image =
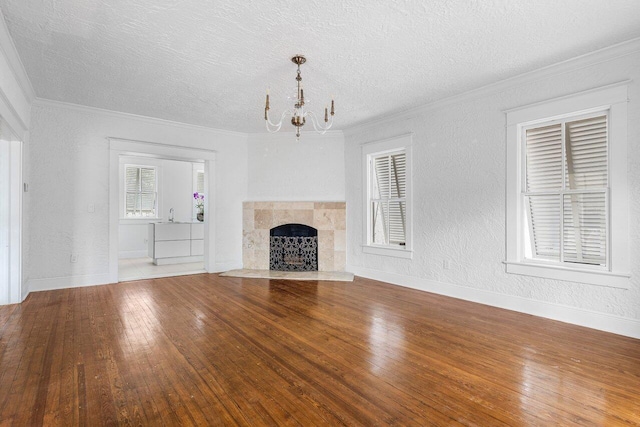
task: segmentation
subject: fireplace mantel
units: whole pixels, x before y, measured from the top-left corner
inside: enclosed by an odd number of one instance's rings
[[[245,269],[269,270],[269,253],[270,237],[269,232],[271,228],[290,223],[304,224],[316,228],[318,232],[318,271],[344,271],[346,264],[346,202],[269,202],[243,202],[243,263]]]

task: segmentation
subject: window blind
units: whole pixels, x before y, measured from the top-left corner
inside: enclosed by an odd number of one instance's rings
[[[579,120],[567,121],[526,130],[526,202],[528,210],[529,231],[533,257],[561,262],[606,265],[607,244],[608,176],[607,115],[600,115]]]
[[[156,217],[156,169],[151,167],[127,166],[125,168],[125,216],[130,217]]]
[[[402,152],[374,157],[372,161],[373,165],[372,193],[371,204],[372,202],[373,243],[381,244],[404,245],[406,241],[406,154]]]
[[[202,171],[197,171],[196,176],[196,192],[200,193],[204,193],[204,172]]]

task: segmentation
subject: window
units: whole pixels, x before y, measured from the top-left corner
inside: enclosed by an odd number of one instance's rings
[[[204,171],[196,171],[195,182],[195,191],[199,193],[204,193]]]
[[[156,168],[149,166],[145,166],[125,165],[125,217],[130,218],[141,218],[156,217],[157,201]]]
[[[372,226],[370,241],[375,244],[406,246],[406,155],[404,151],[389,154],[384,154],[371,157],[371,174],[370,183]]]
[[[523,128],[525,145],[525,169],[526,173],[524,199],[526,214],[525,241],[530,242],[525,249],[525,258],[607,267],[608,235],[607,213],[608,209],[608,175],[607,112],[600,112],[583,118],[571,118],[552,123]]]
[[[198,163],[192,163],[193,177],[193,194],[197,193],[201,196],[205,197],[205,174],[203,169],[203,165]],[[196,205],[196,200],[193,200],[192,208],[192,212],[194,219],[199,211]]]
[[[508,111],[507,116],[507,272],[616,287],[626,287],[628,279],[628,250],[626,162],[626,85],[617,85]]]
[[[411,257],[410,238],[410,162],[411,135],[364,145],[363,148],[366,189],[365,202],[365,252],[391,256],[406,257]]]

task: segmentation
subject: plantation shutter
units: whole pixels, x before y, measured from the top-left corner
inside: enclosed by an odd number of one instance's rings
[[[606,191],[608,181],[607,116],[600,116],[583,120],[567,123],[566,138],[566,171],[565,182],[570,190],[593,190],[592,192],[576,193],[564,196],[564,261],[604,265],[606,261],[607,208]]]
[[[403,152],[375,157],[373,161],[373,168],[374,176],[372,193],[373,231],[373,243],[404,245],[406,241],[406,154]]]
[[[535,254],[540,258],[556,260],[560,260],[560,214],[559,193],[562,189],[562,128],[560,124],[540,128],[530,129],[526,132],[527,175],[526,179],[530,217],[530,225],[533,237],[532,242]],[[545,195],[535,194],[543,192],[558,192],[558,195]]]
[[[608,174],[607,115],[602,115],[579,120],[571,121],[526,130],[526,199],[533,258],[575,263],[606,265],[607,239],[607,201]]]
[[[129,217],[150,217],[155,216],[156,192],[156,172],[155,168],[149,167],[125,166],[125,214]]]
[[[140,179],[139,168],[133,167],[126,167],[125,178],[126,204],[126,216],[134,216],[140,207],[138,194],[138,190],[140,186]]]
[[[204,193],[204,172],[202,171],[198,171],[196,177],[196,192],[200,193]]]

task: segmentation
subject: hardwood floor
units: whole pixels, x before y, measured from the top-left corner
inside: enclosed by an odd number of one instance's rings
[[[51,426],[128,424],[141,425],[476,425],[480,426],[613,425],[640,425],[640,341],[521,314],[358,278],[353,282],[306,282],[235,278],[204,274],[30,294],[24,304],[0,307],[0,425],[42,425]]]

